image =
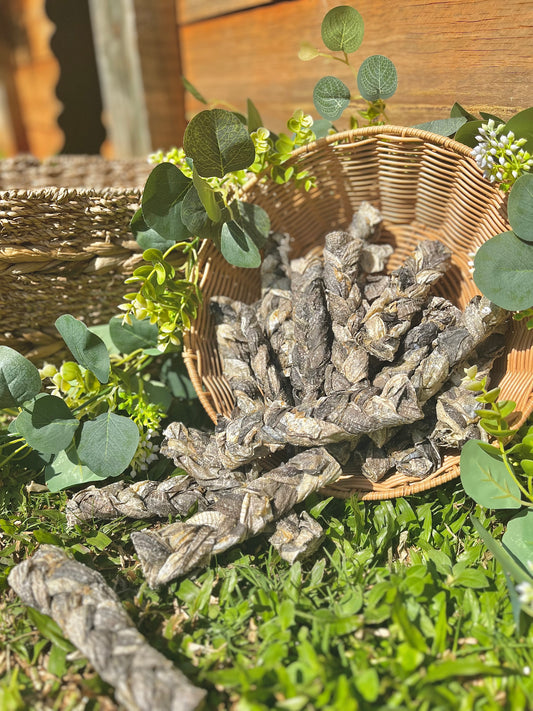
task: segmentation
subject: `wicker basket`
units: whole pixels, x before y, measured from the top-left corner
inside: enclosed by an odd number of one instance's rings
[[[379,126],[355,130],[328,137],[295,152],[293,159],[299,170],[308,169],[317,179],[317,187],[308,193],[295,189],[292,184],[278,185],[252,180],[244,190],[244,199],[261,205],[270,215],[273,228],[291,234],[294,257],[323,242],[324,235],[332,229],[346,227],[362,200],[368,200],[380,208],[385,220],[382,241],[389,241],[396,248],[389,264],[390,269],[396,268],[419,240],[438,238],[453,251],[452,268],[439,282],[435,291],[462,308],[476,292],[469,267],[472,252],[493,234],[509,229],[506,219],[504,195],[484,180],[467,147],[454,141],[421,130],[388,126]],[[259,298],[260,286],[257,270],[240,270],[229,266],[210,243],[202,248],[204,306],[186,339],[184,355],[189,374],[204,407],[215,422],[217,413],[230,414],[233,397],[221,370],[212,323],[207,306],[212,295],[223,294],[250,303]],[[515,400],[523,420],[533,409],[533,333],[514,321],[510,326],[505,354],[495,366],[495,377],[502,389],[502,397]],[[327,492],[343,497],[357,493],[364,499],[384,499],[420,492],[455,478],[459,473],[457,452],[445,456],[442,467],[430,477],[421,480],[395,474],[377,483],[349,473]]]
[[[30,156],[0,161],[0,345],[8,345],[38,362],[44,359],[60,359],[63,344],[54,326],[55,318],[64,313],[69,313],[93,325],[107,321],[115,311],[125,291],[124,280],[140,261],[140,249],[131,234],[129,223],[140,202],[141,189],[151,169],[145,160],[110,161],[91,156],[57,157],[41,162]]]

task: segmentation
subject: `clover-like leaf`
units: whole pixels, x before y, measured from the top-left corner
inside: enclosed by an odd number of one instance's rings
[[[496,235],[483,244],[478,250],[474,259],[475,268],[473,278],[475,283],[483,294],[500,307],[512,311],[520,311],[533,306],[533,249],[531,245],[517,237],[513,232],[509,231]]]
[[[497,448],[477,440],[468,440],[461,450],[460,463],[460,474],[462,483],[467,494],[484,507],[495,509],[515,509],[521,507],[520,490],[516,482],[510,474]]]
[[[77,449],[81,463],[88,467],[98,476],[116,476],[122,473],[130,463],[136,451],[139,440],[139,430],[137,426],[130,418],[108,411],[100,415],[95,419],[83,423],[78,437]]]
[[[322,117],[331,121],[339,119],[343,112],[350,102],[350,89],[339,79],[332,76],[327,76],[321,78],[314,87],[313,96],[313,101],[316,108]]]
[[[68,314],[64,314],[56,320],[55,325],[67,346],[79,364],[91,370],[101,383],[108,383],[110,371],[110,361],[107,349],[103,341],[95,333],[91,332],[83,322]]]
[[[157,165],[149,175],[142,195],[142,213],[145,223],[167,241],[175,242],[187,239],[191,236],[181,219],[181,202],[192,184],[192,180],[183,174],[174,164],[166,162]]]
[[[368,101],[374,101],[388,99],[395,93],[398,84],[397,73],[394,63],[389,59],[382,55],[372,55],[363,61],[358,71],[357,80],[359,91],[362,97]]]
[[[203,110],[192,118],[185,131],[183,144],[187,155],[192,158],[199,175],[203,177],[216,177],[221,178],[229,172],[245,169],[255,161],[255,148],[245,125],[231,112],[221,109]]]
[[[44,478],[49,490],[53,493],[82,484],[84,485],[92,481],[100,481],[107,478],[107,476],[100,476],[96,474],[88,467],[81,462],[79,455],[73,442],[66,450],[60,451],[48,465],[44,468]]]
[[[512,228],[516,235],[521,239],[529,242],[533,242],[533,175],[527,173],[518,178],[513,186],[508,199],[508,218]]]
[[[20,434],[32,448],[43,454],[56,454],[69,446],[79,425],[79,421],[73,414],[63,399],[46,393],[41,393],[32,401],[27,404],[17,417],[13,425],[13,430]]]
[[[455,134],[458,129],[468,121],[464,116],[450,118],[439,119],[415,125],[413,128],[424,130],[437,134],[437,135],[448,136]]]
[[[220,247],[222,254],[227,261],[234,266],[246,268],[255,268],[260,266],[261,262],[261,256],[259,250],[251,236],[247,234],[241,226],[237,222],[232,220],[222,226],[220,243]]]
[[[7,346],[0,346],[0,409],[20,406],[26,401],[35,397],[41,391],[41,381],[38,369],[33,363],[13,349]]]
[[[340,51],[348,53],[355,52],[361,45],[364,33],[364,22],[362,16],[355,8],[346,5],[336,7],[329,11],[325,16],[321,25],[321,33],[322,39],[326,47],[332,51]]]

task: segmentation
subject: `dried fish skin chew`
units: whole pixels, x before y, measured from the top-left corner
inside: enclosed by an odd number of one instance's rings
[[[270,523],[282,517],[313,492],[337,480],[342,472],[340,465],[324,448],[318,447],[301,452],[267,474],[238,489],[221,494],[217,500],[208,510],[194,515],[185,522],[172,523],[156,531],[149,529],[131,534],[132,541],[139,557],[145,577],[151,587],[157,587],[185,574],[198,566],[207,564],[211,555],[221,552],[261,531]]]
[[[195,686],[165,657],[154,649],[136,629],[117,596],[99,573],[66,555],[59,547],[43,544],[35,554],[18,565],[9,573],[8,582],[24,603],[53,618],[59,625],[63,632],[91,663],[102,678],[114,687],[117,701],[132,711],[193,711],[200,708],[206,693]]]
[[[325,535],[321,526],[304,510],[300,515],[292,512],[277,521],[275,531],[269,539],[270,544],[278,551],[282,559],[291,564],[310,556],[317,550]]]
[[[67,502],[65,510],[68,528],[73,528],[76,524],[94,519],[112,519],[122,516],[137,519],[175,515],[185,516],[195,504],[199,510],[205,509],[209,503],[193,477],[188,476],[175,476],[160,482],[147,480],[136,482],[129,485],[122,481],[113,483],[100,488],[92,485],[74,494]]]
[[[262,295],[274,288],[285,290],[290,290],[290,263],[289,258],[290,242],[290,238],[288,234],[276,232],[271,232],[264,248],[263,260],[260,269]]]

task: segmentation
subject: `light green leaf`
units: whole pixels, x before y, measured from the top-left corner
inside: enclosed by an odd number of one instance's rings
[[[117,318],[110,319],[110,334],[113,342],[122,354],[128,354],[139,349],[149,349],[157,347],[158,337],[158,329],[157,324],[152,324],[149,319],[139,320],[131,315],[131,324],[126,323]]]
[[[533,155],[533,107],[524,110],[512,117],[505,125],[504,132],[506,134],[512,131],[516,138],[525,138],[527,141],[523,148]]]
[[[318,119],[313,122],[312,130],[315,135],[317,139],[322,138],[328,135],[330,130],[334,128],[333,124],[329,120],[325,119]]]
[[[357,77],[357,82],[360,94],[368,101],[376,101],[380,99],[388,99],[395,93],[398,84],[397,73],[395,66],[391,60],[382,55],[373,55],[364,60],[359,69]]]
[[[298,54],[299,59],[303,61],[309,61],[317,57],[320,53],[318,49],[313,45],[305,41],[301,43],[300,48]]]
[[[517,582],[531,582],[531,576],[524,571],[524,570],[506,550],[504,547],[489,534],[476,517],[471,515],[470,518],[478,534],[487,548],[501,565],[504,572],[511,576]]]
[[[89,327],[89,330],[101,339],[104,343],[107,349],[109,354],[118,354],[119,352],[114,343],[111,337],[110,328],[110,322]],[[118,318],[116,317],[112,317],[111,321]]]
[[[520,463],[520,465],[523,471],[526,476],[533,477],[533,460],[531,459],[522,459]]]
[[[209,217],[194,185],[188,192],[183,201],[181,209],[181,213],[183,221],[191,233],[203,239],[211,239],[218,247],[220,240],[220,234],[222,226],[222,222],[227,216],[227,209],[223,210],[221,221],[215,223]]]
[[[78,452],[81,462],[97,475],[103,477],[112,477],[121,474],[130,463],[136,451],[139,440],[139,431],[137,425],[129,418],[109,411],[100,415],[94,420],[83,422],[78,440]]]
[[[43,454],[55,454],[69,446],[79,425],[79,421],[74,416],[65,402],[61,398],[45,393],[41,393],[32,401],[26,404],[25,408],[20,412],[13,425],[13,430],[22,435],[28,444],[34,449]]]
[[[222,226],[221,235],[221,252],[225,259],[231,264],[238,267],[249,268],[255,268],[260,266],[261,262],[261,256],[259,250],[251,237],[245,233],[241,226],[232,220]]]
[[[339,119],[343,112],[350,102],[350,90],[342,81],[335,77],[331,76],[327,76],[321,78],[314,87],[313,96],[313,101],[316,109],[323,118],[333,121]]]
[[[191,179],[186,176],[172,163],[167,162],[156,165],[148,177],[142,196],[142,215],[146,224],[159,235],[169,242],[176,242],[190,238],[190,233],[182,222],[181,213],[181,203],[192,183]]]
[[[193,182],[194,186],[210,220],[215,223],[219,222],[221,218],[221,209],[224,205],[222,195],[211,186],[208,181],[201,177],[198,173],[195,167],[193,167]]]
[[[450,113],[450,118],[464,117],[469,121],[473,121],[477,120],[476,116],[472,114],[463,107],[457,102],[455,102],[452,107]]]
[[[321,30],[322,39],[326,47],[332,51],[340,51],[348,53],[352,53],[358,49],[362,42],[364,31],[364,24],[363,19],[359,12],[354,8],[349,6],[340,6],[334,8],[327,13],[322,21]]]
[[[515,234],[521,239],[529,242],[533,242],[533,174],[524,174],[515,182],[509,195],[508,204],[508,219]],[[533,245],[529,248],[533,250]]]
[[[512,311],[520,311],[533,306],[533,249],[531,245],[521,240],[512,232],[505,232],[491,238],[478,249],[474,259],[475,268],[473,278],[475,283],[483,294],[500,307]]]
[[[247,101],[247,125],[249,133],[251,133],[255,131],[259,128],[264,126],[259,112],[252,100],[248,98]]]
[[[146,224],[142,214],[142,208],[139,208],[131,220],[130,227],[137,242],[143,250],[151,248],[157,248],[164,252],[175,242],[172,240],[168,240],[163,237],[157,232]]]
[[[521,508],[520,491],[518,486],[509,473],[503,461],[498,449],[477,440],[468,440],[462,448],[460,459],[460,474],[462,483],[467,494],[484,507],[494,509],[514,509]]]
[[[58,453],[51,463],[46,466],[44,470],[44,476],[46,484],[51,492],[53,493],[82,484],[84,485],[92,481],[100,481],[108,477],[97,475],[82,463],[73,443],[69,448]]]
[[[93,372],[97,379],[102,383],[108,383],[110,371],[110,363],[108,351],[104,343],[95,333],[91,332],[83,322],[68,314],[64,314],[55,321],[56,327],[77,362]]]
[[[428,122],[415,125],[413,128],[429,131],[438,135],[446,136],[450,136],[456,133],[459,128],[466,123],[467,119],[463,116],[443,119],[439,119]]]
[[[476,138],[482,125],[486,122],[482,120],[476,120],[472,121],[469,121],[458,129],[454,138],[457,141],[472,148],[476,147],[479,144]]]
[[[502,543],[523,566],[527,571],[527,565],[530,560],[533,566],[533,509],[528,509],[520,512],[511,518],[507,524],[507,528],[502,538]]]
[[[222,178],[226,173],[246,169],[255,161],[255,148],[247,129],[233,113],[222,109],[203,110],[192,118],[187,127],[184,136],[184,148],[188,156],[192,158],[199,175],[203,177],[217,177]]]
[[[13,349],[7,346],[0,346],[0,409],[20,406],[26,401],[36,396],[41,391],[41,381],[38,369],[29,360]]]

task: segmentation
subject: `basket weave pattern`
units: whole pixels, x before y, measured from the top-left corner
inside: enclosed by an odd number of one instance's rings
[[[63,313],[69,313],[93,325],[107,321],[115,312],[125,291],[124,280],[140,262],[140,249],[129,230],[129,223],[140,202],[141,189],[151,168],[143,160],[107,161],[97,157],[78,156],[49,159],[41,164],[30,156],[0,162],[0,227],[0,345],[7,345],[38,361],[60,354],[62,343],[54,326],[55,319]]]
[[[452,267],[436,286],[435,292],[462,308],[478,291],[473,282],[469,265],[473,252],[485,241],[496,233],[508,230],[504,195],[484,180],[467,147],[452,140],[414,129],[382,126],[355,130],[328,137],[295,152],[292,160],[299,170],[307,169],[317,178],[316,187],[308,193],[295,189],[292,184],[276,185],[254,179],[245,187],[243,198],[262,206],[269,213],[273,229],[291,234],[292,256],[300,256],[313,247],[322,246],[326,232],[346,227],[362,201],[368,200],[380,209],[384,218],[381,241],[391,242],[395,249],[388,265],[389,270],[396,268],[422,239],[439,239],[452,250]],[[260,296],[260,282],[257,270],[240,270],[228,265],[211,243],[201,249],[204,304],[185,341],[184,357],[190,377],[204,407],[214,422],[218,413],[229,415],[233,406],[232,394],[222,372],[208,306],[210,297],[217,294],[251,303]],[[494,377],[502,389],[501,398],[515,400],[522,421],[533,411],[533,334],[520,323],[512,322],[509,327],[505,354],[494,367]],[[397,474],[375,483],[349,472],[327,492],[344,498],[358,492],[365,499],[381,499],[407,495],[431,488],[459,476],[458,452],[445,455],[441,469],[422,481]]]

